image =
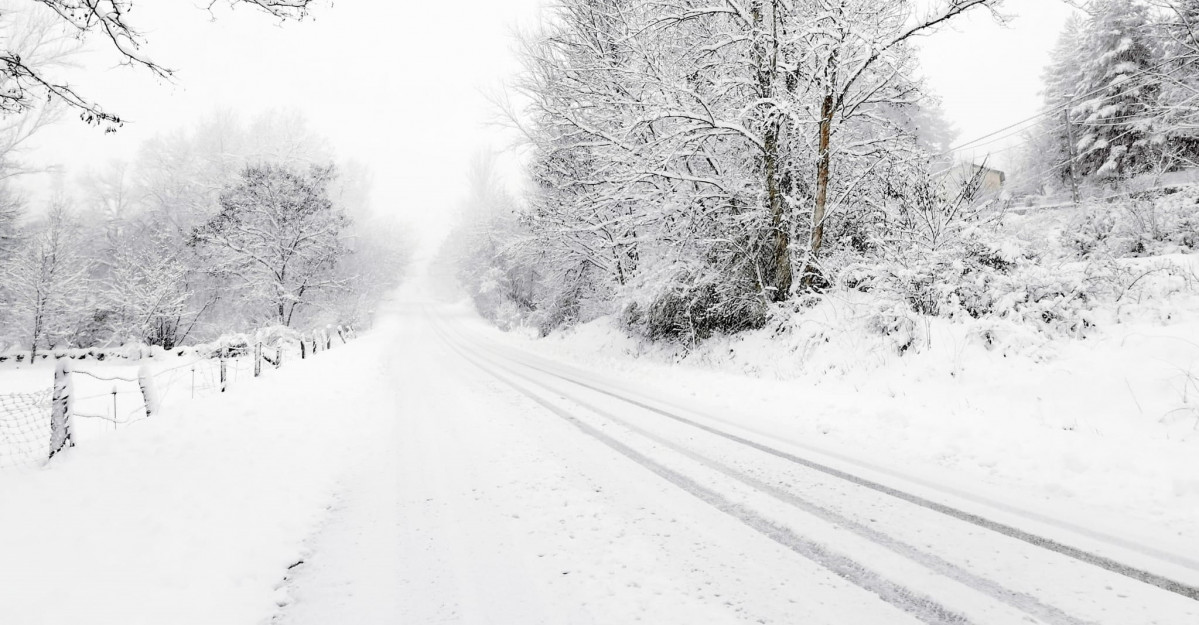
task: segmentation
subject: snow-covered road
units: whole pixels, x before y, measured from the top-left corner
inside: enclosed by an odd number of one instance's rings
[[[159,416],[89,438],[45,467],[0,473],[0,623],[23,625],[193,625],[373,623],[887,623],[1199,624],[1199,559],[1187,533],[1146,542],[1144,533],[1112,531],[1120,525],[1034,506],[958,476],[938,475],[798,435],[779,414],[729,413],[689,383],[690,372],[672,369],[641,377],[560,359],[491,329],[473,315],[410,294],[386,312],[370,335],[208,397],[173,396]],[[716,396],[741,387],[712,388]]]
[[[382,378],[394,381],[374,405],[393,415],[366,447],[325,528],[310,540],[311,557],[294,569],[286,587],[293,600],[276,618],[281,623],[697,623],[1199,623],[1197,555],[1144,546],[1089,530],[1084,524],[1047,518],[928,480],[914,479],[851,454],[827,455],[753,423],[735,422],[663,400],[648,380],[627,380],[544,358],[495,341],[447,308],[416,301],[396,306]]]

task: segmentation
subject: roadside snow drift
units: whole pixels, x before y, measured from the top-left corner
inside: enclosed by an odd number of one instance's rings
[[[287,599],[281,584],[290,566],[302,557],[305,539],[320,525],[341,478],[375,428],[382,388],[376,366],[384,329],[370,339],[355,341],[277,370],[266,369],[262,378],[232,388],[225,395],[170,402],[162,414],[103,435],[91,436],[41,469],[0,473],[0,622],[27,625],[96,625],[258,623],[272,616]]]

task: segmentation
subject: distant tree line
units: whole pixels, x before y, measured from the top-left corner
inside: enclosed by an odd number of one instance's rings
[[[358,322],[368,317],[381,296],[398,283],[409,255],[408,238],[394,223],[373,216],[368,205],[369,173],[353,161],[335,168],[327,143],[310,131],[299,115],[273,112],[245,124],[229,113],[217,113],[190,131],[161,136],[147,142],[132,162],[113,162],[76,180],[61,178],[48,206],[29,206],[8,182],[0,186],[0,341],[11,348],[89,347],[139,342],[166,348],[267,325],[303,327],[315,324]]]

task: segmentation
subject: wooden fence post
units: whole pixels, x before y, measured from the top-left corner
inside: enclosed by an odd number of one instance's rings
[[[282,344],[276,345],[276,356],[274,365],[276,369],[280,368],[282,362],[283,352],[282,348]]]
[[[259,377],[261,373],[261,364],[263,355],[262,352],[262,342],[255,343],[254,354],[254,377]]]
[[[73,417],[71,407],[73,391],[70,376],[71,368],[68,360],[59,360],[55,372],[51,419],[51,434],[49,452],[49,459],[65,449],[74,446],[72,434]]]
[[[219,365],[220,373],[219,371],[220,383],[220,392],[223,393],[226,391],[226,359],[222,356],[220,358]]]
[[[299,340],[299,343],[301,355],[301,360],[306,359],[307,353],[306,355],[307,349],[305,337],[301,336]]]
[[[139,369],[138,381],[143,397],[144,405],[147,419],[151,417],[159,410],[159,401],[153,385],[153,378],[148,365],[142,365]]]

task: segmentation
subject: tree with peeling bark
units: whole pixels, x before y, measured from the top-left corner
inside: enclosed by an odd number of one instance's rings
[[[840,157],[872,158],[889,139],[900,138],[886,109],[914,105],[923,97],[913,77],[914,61],[910,45],[912,39],[975,9],[992,9],[1001,3],[997,0],[947,0],[930,4],[921,15],[911,0],[809,0],[805,2],[785,2],[781,0],[754,0],[749,7],[751,32],[761,41],[755,46],[763,51],[755,58],[769,120],[764,144],[765,176],[774,234],[772,297],[779,302],[791,296],[795,255],[786,221],[784,170],[773,163],[786,163],[814,147],[815,165],[807,243],[801,258],[801,287],[808,290],[817,285],[826,222],[833,207],[832,192],[852,187],[852,180],[837,185],[834,161]],[[859,119],[879,126],[861,138],[844,137]],[[791,146],[783,144],[785,136],[792,136]]]

